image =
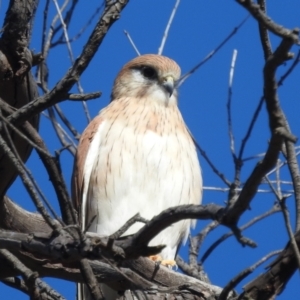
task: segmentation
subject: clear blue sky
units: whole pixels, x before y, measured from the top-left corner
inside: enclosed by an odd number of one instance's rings
[[[226,105],[228,94],[228,85],[229,71],[233,50],[238,51],[234,75],[232,103],[232,118],[236,149],[238,151],[256,106],[262,94],[262,70],[264,62],[259,39],[257,22],[250,18],[226,45],[210,60],[186,81],[180,89],[180,98],[179,105],[185,120],[194,136],[216,166],[229,180],[233,180],[234,168],[229,145]],[[81,84],[85,92],[103,91],[102,98],[88,102],[91,115],[95,116],[101,108],[108,103],[113,81],[117,73],[124,64],[137,55],[122,31],[127,30],[141,53],[157,53],[170,14],[175,2],[174,0],[130,1],[118,21],[114,24],[88,69],[81,78]],[[181,66],[183,74],[188,71],[219,45],[248,14],[245,10],[234,1],[203,1],[191,0],[181,2],[171,28],[163,54],[172,58]],[[282,215],[278,213],[246,230],[244,234],[259,244],[257,249],[244,248],[232,238],[227,240],[207,259],[204,268],[213,284],[223,286],[234,276],[257,261],[269,252],[283,248],[288,240],[287,232],[285,228]],[[300,136],[299,116],[300,104],[299,66],[279,90],[280,101],[294,134]],[[298,0],[269,1],[268,9],[269,15],[277,22],[289,28],[300,27],[300,5]],[[244,157],[256,155],[266,150],[270,136],[266,112],[263,108],[246,149]],[[47,60],[50,69],[49,86],[51,89],[70,66],[70,59],[65,45],[54,48]],[[72,37],[84,26],[100,1],[90,0],[79,3],[68,34]],[[259,193],[251,203],[251,211],[246,212],[240,221],[241,225],[272,207],[275,201],[275,196],[269,193]],[[53,206],[58,210],[55,195],[37,156],[33,154],[28,163]],[[87,124],[80,103],[66,102],[61,105],[67,116],[81,133]],[[37,18],[35,23],[31,48],[38,53],[41,49],[41,36],[44,1],[40,1]],[[27,209],[36,211],[29,198],[23,191],[18,179],[8,193],[13,199]],[[48,120],[42,116],[40,132],[52,152],[60,148]],[[200,157],[205,187],[226,187],[214,174],[203,158]],[[75,299],[75,284],[52,279],[46,280],[68,299]],[[278,299],[298,299],[300,291],[298,272]],[[213,202],[222,205],[227,199],[227,193],[204,190],[203,203]],[[65,179],[69,183],[72,170],[72,158],[65,151],[61,158]],[[221,226],[208,236],[201,250],[200,257],[211,243],[228,230]],[[72,43],[72,49],[76,58],[79,54],[92,29],[92,24],[79,40]],[[28,299],[24,295],[14,291],[1,284],[1,295],[13,299]],[[242,172],[242,180],[247,178],[258,160],[254,159],[246,163]],[[265,263],[252,275],[246,278],[238,288],[239,293],[243,285],[264,271]],[[289,206],[292,219],[294,222],[294,198],[290,197],[287,202]],[[3,21],[7,3],[1,1],[0,16]],[[291,61],[279,69],[278,78],[286,71]],[[273,50],[278,45],[279,39],[271,35]],[[199,221],[195,232],[199,232],[207,222]],[[281,173],[284,180],[291,181],[284,168]],[[52,1],[50,14],[53,18],[55,11]],[[282,190],[291,190],[291,185],[283,185]],[[181,256],[186,257],[186,247],[180,251]],[[262,189],[269,190],[268,185],[261,185]],[[294,45],[293,52],[299,51]]]

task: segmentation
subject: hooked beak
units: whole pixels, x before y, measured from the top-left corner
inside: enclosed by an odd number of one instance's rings
[[[172,76],[168,75],[169,76],[164,77],[162,83],[162,85],[168,93],[169,95],[169,97],[171,97],[173,93],[175,86],[174,78]]]

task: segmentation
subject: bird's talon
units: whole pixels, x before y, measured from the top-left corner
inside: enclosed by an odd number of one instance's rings
[[[161,265],[162,265],[171,269],[174,267],[176,271],[178,268],[178,267],[175,260],[167,260],[161,259],[163,258],[159,255],[152,255],[154,256],[149,256],[149,259],[155,262],[156,264]]]

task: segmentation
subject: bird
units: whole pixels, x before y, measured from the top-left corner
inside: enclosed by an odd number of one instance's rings
[[[108,236],[114,233],[138,212],[142,218],[149,220],[167,208],[185,204],[201,204],[202,198],[202,176],[196,149],[193,138],[183,119],[178,107],[178,95],[177,86],[181,71],[177,63],[173,60],[165,56],[153,54],[145,54],[137,57],[125,64],[115,79],[111,95],[111,101],[89,124],[82,134],[77,148],[72,177],[72,196],[75,206],[79,212],[82,230],[97,233],[102,236]],[[165,245],[159,256],[162,261],[174,261],[178,248],[182,242],[186,241],[191,227],[196,222],[188,219],[180,221],[163,230],[149,242],[149,246]],[[131,235],[138,231],[144,224],[136,223],[125,232],[123,236]]]

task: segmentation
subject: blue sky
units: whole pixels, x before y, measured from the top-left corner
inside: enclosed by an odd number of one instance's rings
[[[233,180],[234,167],[229,145],[226,104],[228,96],[228,86],[229,72],[233,51],[237,49],[237,58],[234,73],[232,103],[232,120],[235,145],[237,152],[261,96],[263,87],[262,72],[264,61],[259,39],[257,22],[250,17],[243,26],[220,51],[194,74],[180,87],[179,106],[188,126],[198,142],[216,166],[229,180]],[[102,98],[88,102],[88,106],[93,117],[108,103],[113,80],[122,66],[137,55],[122,31],[127,30],[141,53],[157,53],[167,22],[175,2],[170,0],[131,0],[119,19],[112,27],[91,64],[81,78],[81,84],[85,92],[103,91]],[[163,54],[172,58],[181,66],[183,73],[187,72],[220,44],[249,13],[234,1],[201,1],[191,0],[181,2],[169,33]],[[204,268],[213,284],[223,286],[234,276],[272,251],[283,248],[288,240],[282,214],[278,213],[246,230],[244,234],[255,241],[258,245],[257,249],[244,248],[233,238],[228,239],[217,248],[205,262]],[[280,101],[293,133],[298,137],[300,133],[299,118],[300,103],[299,66],[279,90]],[[296,0],[272,0],[268,6],[268,14],[277,22],[289,28],[300,27],[300,3]],[[245,150],[244,158],[265,152],[270,136],[265,108],[263,108]],[[71,64],[66,45],[52,49],[47,60],[49,68],[49,88],[54,87],[55,83],[65,74]],[[86,23],[101,1],[80,1],[75,12],[75,17],[69,29],[69,36],[73,37]],[[54,208],[59,211],[55,195],[39,159],[34,152],[28,164]],[[271,208],[276,200],[272,193],[259,193],[251,203],[251,210],[247,211],[240,221],[240,225]],[[81,104],[69,101],[61,104],[61,108],[81,133],[87,124]],[[40,53],[44,1],[40,1],[30,49]],[[22,187],[18,179],[8,193],[11,198],[30,211],[36,211],[28,195],[22,192]],[[60,148],[49,121],[42,116],[40,132],[52,152]],[[212,171],[204,159],[200,157],[205,187],[225,187],[223,183]],[[53,279],[46,279],[68,299],[75,299],[75,284]],[[300,291],[298,273],[296,273],[279,299],[297,299]],[[227,198],[227,193],[204,189],[203,204],[212,202],[223,205]],[[71,44],[75,58],[79,55],[96,21],[95,19],[79,40]],[[61,159],[65,179],[69,183],[72,170],[72,157],[64,150]],[[220,227],[207,237],[200,254],[201,257],[209,245],[229,229]],[[28,299],[23,295],[0,284],[1,294],[14,299]],[[242,180],[246,179],[258,160],[253,159],[245,163],[242,172]],[[238,289],[264,271],[267,262],[239,285]],[[290,197],[287,201],[293,223],[294,217],[294,198]],[[0,8],[0,16],[3,21],[7,4],[2,1]],[[278,70],[278,79],[287,69],[291,63],[289,62]],[[199,221],[194,232],[198,232],[209,222]],[[281,40],[271,34],[273,50]],[[291,181],[284,167],[281,171],[282,179]],[[49,14],[53,17],[55,10],[52,1]],[[187,254],[186,247],[179,252],[184,258]],[[282,190],[291,190],[291,185],[283,185]],[[262,185],[260,189],[269,190],[268,185]],[[299,47],[293,46],[293,52],[297,52]]]

